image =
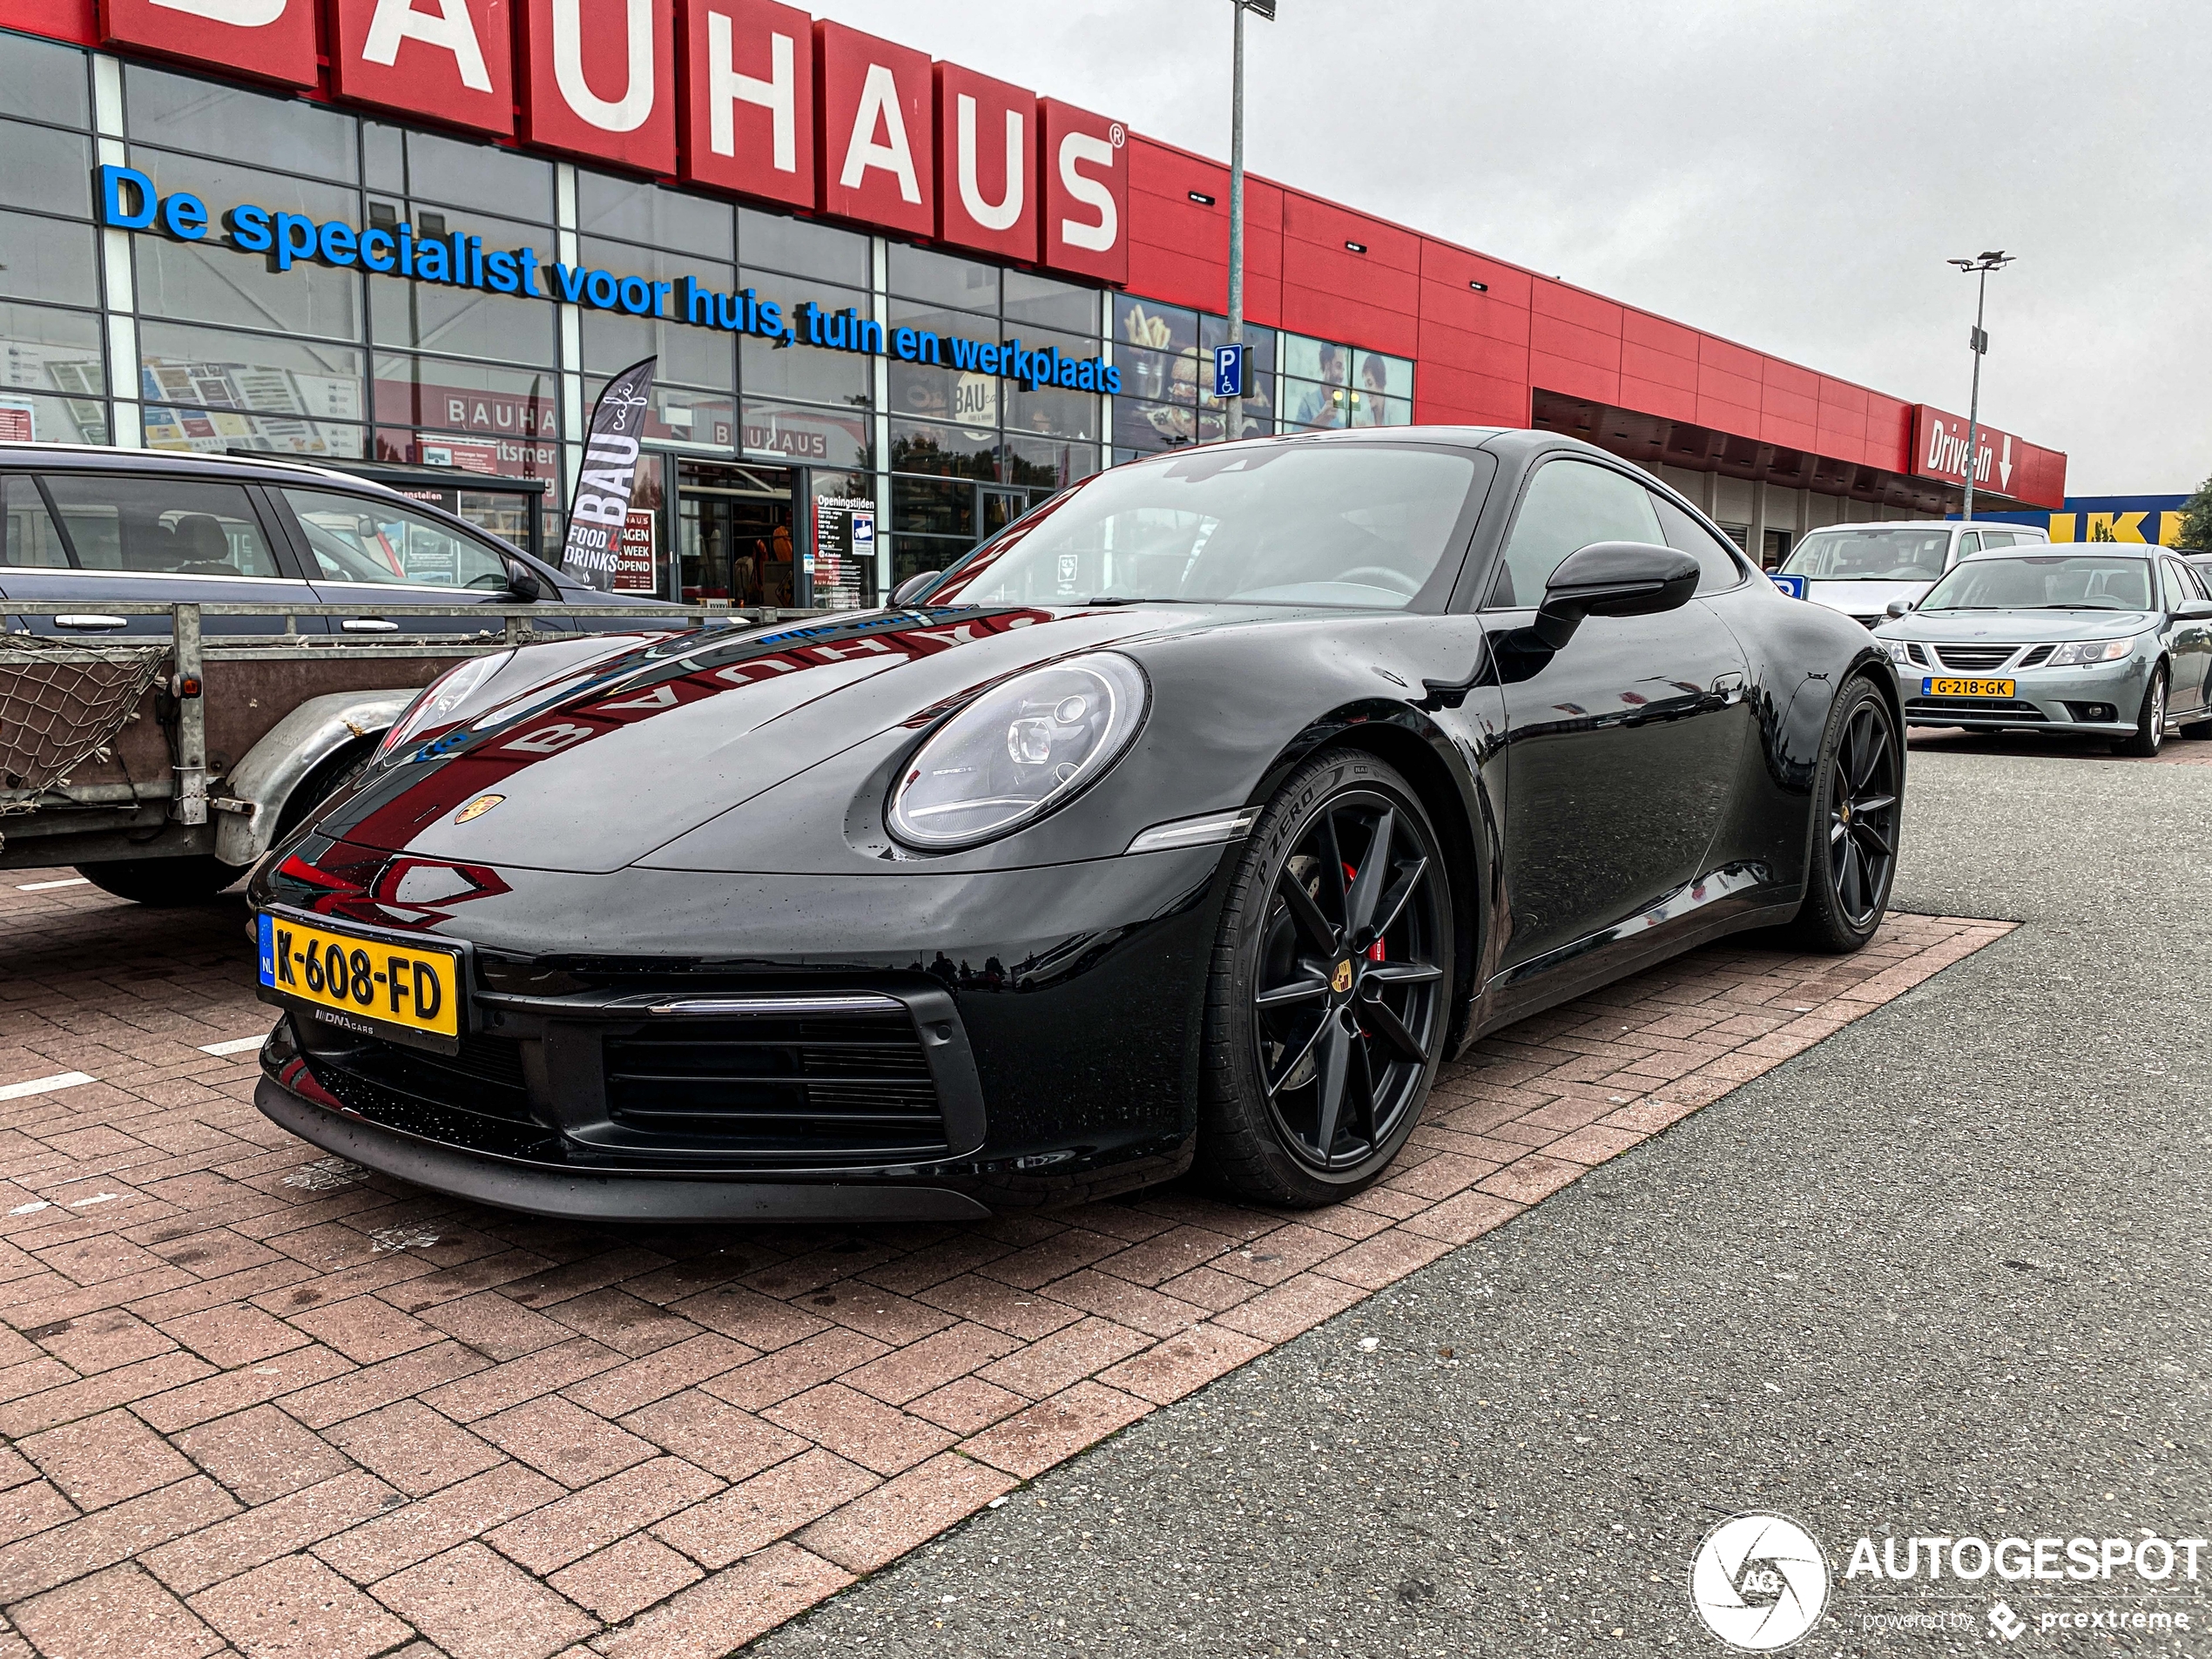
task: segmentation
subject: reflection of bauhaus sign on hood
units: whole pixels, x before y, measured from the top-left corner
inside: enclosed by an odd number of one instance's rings
[[[570,509],[563,560],[563,569],[603,591],[614,589],[620,556],[620,543],[632,497],[641,441],[650,408],[652,375],[657,359],[648,358],[623,371],[605,386],[595,405],[583,462]]]
[[[421,116],[547,150],[779,204],[1116,285],[1126,281],[1130,150],[1122,124],[768,0],[101,0],[97,14],[102,43],[301,89],[327,85],[338,102]],[[329,30],[318,43],[317,12],[327,10]]]

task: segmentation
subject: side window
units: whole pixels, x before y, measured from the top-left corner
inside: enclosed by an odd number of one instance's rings
[[[0,548],[0,563],[12,569],[67,569],[71,564],[57,528],[33,478],[24,474],[0,474],[0,515],[4,515],[4,546]]]
[[[49,475],[46,484],[83,570],[127,574],[167,574],[217,577],[278,578],[280,572],[246,489],[238,485],[191,478],[112,474]]]
[[[1607,468],[1568,458],[1542,463],[1526,489],[1487,604],[1491,609],[1538,605],[1549,577],[1568,556],[1587,545],[1607,541],[1660,542],[1661,529],[1649,492],[1638,483]]]
[[[1979,552],[1982,546],[1981,534],[1977,531],[1966,531],[1958,536],[1954,556],[1954,559]]]
[[[327,581],[421,585],[464,590],[503,590],[509,582],[503,556],[480,541],[391,501],[328,491],[287,489],[281,492],[296,514],[314,558],[315,574]]]
[[[2180,567],[2173,560],[2163,560],[2161,564],[2165,607],[2169,613],[2178,610],[2186,599],[2192,597]]]
[[[2014,544],[2021,539],[2015,535],[2008,532],[1979,531],[1984,549],[1993,549],[2009,547]]]
[[[1725,590],[1740,584],[1746,574],[1731,545],[1701,526],[1694,517],[1670,501],[1655,495],[1651,497],[1669,546],[1696,556],[1702,570],[1696,591],[1701,595]]]

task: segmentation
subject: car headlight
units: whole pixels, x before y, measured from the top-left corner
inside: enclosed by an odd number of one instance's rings
[[[1893,662],[1901,664],[1911,665],[1912,661],[1908,642],[1901,639],[1885,638],[1879,641]]]
[[[1150,689],[1142,670],[1127,657],[1101,651],[1025,672],[989,689],[950,718],[926,741],[892,790],[888,826],[899,840],[919,850],[946,851],[968,847],[1011,833],[1063,805],[1103,774],[1128,748],[1145,718]]]
[[[2060,645],[2047,660],[2048,666],[2082,665],[2121,660],[2133,653],[2135,643],[2132,637],[2108,640],[2070,642]]]
[[[457,711],[471,693],[501,669],[515,653],[511,649],[467,659],[433,681],[406,710],[384,737],[373,759],[381,762],[404,745],[435,727],[454,724]]]

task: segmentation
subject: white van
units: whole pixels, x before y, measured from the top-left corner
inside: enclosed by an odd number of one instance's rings
[[[2048,531],[2040,527],[1961,521],[1878,521],[1827,527],[1806,533],[1777,575],[1778,587],[1845,613],[1870,628],[1882,621],[1892,601],[1917,602],[1962,556],[1989,549],[2049,542]]]

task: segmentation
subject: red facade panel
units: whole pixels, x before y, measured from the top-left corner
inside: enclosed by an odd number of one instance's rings
[[[1413,313],[1389,310],[1345,299],[1338,293],[1305,287],[1287,273],[1283,289],[1282,327],[1296,333],[1338,341],[1395,355],[1413,357],[1419,349],[1419,321]],[[1295,260],[1297,254],[1286,246],[1286,260]]]
[[[1817,399],[1824,408],[1845,412],[1863,417],[1867,409],[1871,395],[1864,388],[1845,381],[1822,375]]]
[[[1553,317],[1617,338],[1622,334],[1623,309],[1620,305],[1555,281],[1538,278],[1532,285],[1531,308],[1535,314]]]
[[[1501,300],[1494,293],[1480,293],[1467,288],[1448,287],[1440,282],[1425,280],[1420,287],[1420,308],[1425,327],[1433,322],[1513,345],[1525,345],[1529,339],[1531,314],[1525,307]]]
[[[1696,363],[1698,354],[1698,331],[1633,308],[1627,308],[1623,312],[1622,334],[1624,341]]]
[[[1418,275],[1421,268],[1420,237],[1379,220],[1361,215],[1291,190],[1283,192],[1281,226],[1283,236],[1350,253],[1348,244],[1357,243],[1365,252],[1363,257],[1373,264]]]
[[[0,26],[85,46],[96,46],[101,42],[94,0],[0,0]]]
[[[349,98],[499,135],[511,132],[514,123],[512,33],[507,0],[461,0],[430,10],[387,0],[335,0],[329,15],[335,36],[330,64],[334,84]]]
[[[1490,303],[1527,310],[1534,279],[1525,271],[1432,239],[1423,239],[1421,272],[1424,280],[1444,288],[1480,294]],[[1475,281],[1485,285],[1481,292],[1470,287]]]
[[[1620,401],[1621,378],[1616,369],[1601,368],[1568,358],[1556,356],[1532,348],[1529,354],[1529,377],[1532,387],[1570,396],[1615,405]]]
[[[1772,357],[1762,357],[1762,381],[1770,390],[1778,390],[1817,402],[1822,377],[1814,372]]]
[[[1426,374],[1432,363],[1447,365],[1511,381],[1527,388],[1528,352],[1526,343],[1502,341],[1487,334],[1451,327],[1425,317],[1420,323],[1419,374]]]
[[[1530,346],[1532,352],[1570,360],[1610,373],[1617,372],[1621,368],[1622,347],[1618,336],[1600,332],[1539,313],[1531,317]]]
[[[946,242],[1000,258],[1027,261],[1037,257],[1040,192],[1036,178],[1038,101],[1031,91],[941,62],[935,64],[937,237]]]
[[[1764,389],[1761,411],[1770,421],[1781,420],[1810,431],[1818,425],[1819,406],[1817,398],[1810,395],[1781,388],[1770,382]]]
[[[1699,334],[1698,359],[1701,365],[1749,381],[1755,386],[1760,382],[1765,358],[1760,354],[1708,334]]]
[[[1686,357],[1646,345],[1623,341],[1620,349],[1620,366],[1624,375],[1658,384],[1694,396],[1697,388],[1698,367],[1694,357]]]
[[[1701,398],[1718,401],[1750,411],[1755,424],[1741,429],[1743,435],[1756,436],[1756,418],[1761,406],[1763,388],[1755,374],[1748,377],[1708,363],[1700,366],[1696,388]]]
[[[1619,401],[1622,408],[1664,419],[1696,422],[1698,401],[1693,390],[1674,384],[1635,377],[1624,370],[1621,377],[1621,395]]]

